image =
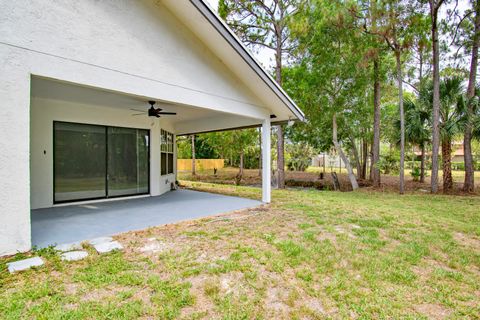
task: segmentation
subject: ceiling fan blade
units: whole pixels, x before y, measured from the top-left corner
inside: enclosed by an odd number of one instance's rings
[[[130,110],[140,112],[144,112],[145,114],[145,110],[136,109],[132,108],[130,108]]]
[[[178,113],[172,112],[159,112],[156,114],[167,115],[175,115]]]

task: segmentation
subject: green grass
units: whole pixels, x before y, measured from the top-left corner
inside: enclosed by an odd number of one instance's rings
[[[272,204],[268,207],[237,213],[242,219],[217,220],[209,219],[124,234],[118,238],[128,249],[124,252],[119,252],[100,257],[92,251],[86,261],[63,263],[51,249],[37,252],[48,261],[45,267],[12,275],[6,272],[4,262],[30,255],[24,254],[4,259],[0,265],[0,319],[129,319],[133,318],[184,319],[242,319],[405,318],[409,319],[446,318],[479,319],[480,308],[480,198],[422,194],[400,195],[386,192],[353,192],[347,193],[310,190],[274,190]],[[184,182],[189,186],[200,190],[256,198],[260,196],[259,188],[214,185],[198,182]],[[170,245],[169,249],[153,254],[141,254],[137,249],[152,236]]]

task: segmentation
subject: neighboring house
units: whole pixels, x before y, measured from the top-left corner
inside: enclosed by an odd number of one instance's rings
[[[464,151],[463,142],[461,141],[457,141],[452,143],[452,157],[451,161],[454,162],[464,162]]]
[[[320,167],[328,169],[332,168],[335,169],[342,167],[340,168],[345,168],[345,164],[339,156],[335,154],[325,152],[317,155],[312,158],[311,165],[313,167]]]
[[[461,141],[456,141],[452,143],[452,157],[451,161],[454,162],[464,162],[464,153],[463,142]],[[416,146],[414,149],[415,156],[416,156],[419,161],[421,157],[421,149]],[[427,158],[431,158],[431,156],[432,152],[430,151],[426,153],[427,157]],[[439,156],[441,156],[441,147],[439,151]]]
[[[221,20],[200,0],[150,0],[126,1],[110,0],[8,1],[0,1],[0,145],[2,149],[0,163],[0,255],[29,250],[31,246],[30,209],[54,206],[71,202],[148,194],[155,196],[169,191],[176,178],[176,136],[181,135],[243,127],[261,126],[263,143],[263,202],[270,202],[270,127],[272,123],[303,119],[304,115],[287,95],[258,64]],[[147,114],[149,100],[156,101],[155,107],[174,114],[155,117],[157,111]]]

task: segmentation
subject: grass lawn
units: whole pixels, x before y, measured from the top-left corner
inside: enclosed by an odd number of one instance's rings
[[[11,275],[6,272],[5,263],[21,256],[3,259],[0,264],[0,319],[81,319],[153,318],[166,319],[256,319],[393,318],[428,319],[455,318],[478,319],[480,314],[480,197],[472,197],[414,194],[400,196],[394,193],[361,191],[348,193],[312,190],[274,190],[272,205],[216,217],[122,234],[116,237],[125,247],[125,251],[99,256],[90,249],[90,256],[84,261],[63,263],[51,249],[37,252],[46,258],[47,265],[38,269]],[[197,182],[185,182],[189,188],[259,198],[259,188],[219,185]],[[157,252],[142,252],[139,248],[156,243]]]

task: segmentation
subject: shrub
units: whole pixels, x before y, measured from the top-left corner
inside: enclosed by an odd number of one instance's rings
[[[419,181],[421,174],[420,168],[418,167],[414,167],[411,172],[411,176],[413,177],[413,181]]]
[[[465,170],[465,166],[464,162],[453,162],[451,163],[452,167],[452,170],[459,170],[463,171]]]
[[[398,152],[392,151],[390,151],[386,154],[381,156],[377,164],[377,166],[382,173],[387,174],[394,173],[398,173],[399,171],[399,157]]]
[[[305,171],[311,163],[311,159],[314,153],[314,151],[312,147],[305,143],[295,143],[293,144],[289,144],[286,146],[287,152],[287,157],[286,161],[288,170],[295,171]]]
[[[327,189],[331,189],[331,187],[324,182],[322,181],[306,181],[289,179],[285,181],[285,185],[291,187],[292,187],[315,188],[320,190]]]

